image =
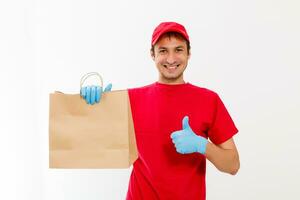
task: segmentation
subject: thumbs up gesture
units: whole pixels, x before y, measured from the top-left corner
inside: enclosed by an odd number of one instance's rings
[[[208,142],[206,138],[196,135],[191,128],[189,124],[189,120],[188,116],[185,116],[182,121],[182,130],[176,131],[171,134],[171,139],[175,146],[177,152],[183,154],[198,152],[198,153],[205,154],[207,142]]]

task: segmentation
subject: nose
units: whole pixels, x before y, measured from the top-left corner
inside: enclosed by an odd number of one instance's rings
[[[176,63],[176,55],[175,57],[174,53],[170,52],[167,57],[166,62],[167,60],[167,63],[171,65]]]

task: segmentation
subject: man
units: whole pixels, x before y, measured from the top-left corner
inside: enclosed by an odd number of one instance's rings
[[[190,42],[188,34],[183,26],[174,22],[163,22],[153,31],[150,54],[159,72],[158,82],[139,88],[128,89],[134,125],[139,158],[134,163],[128,189],[127,200],[136,200],[145,199],[154,200],[158,199],[167,200],[205,200],[205,181],[206,159],[213,163],[216,168],[223,172],[235,175],[240,167],[238,153],[233,138],[238,131],[224,105],[218,95],[213,91],[193,85],[184,81],[183,73],[187,66],[190,55]],[[90,105],[99,102],[103,90],[92,86],[83,88],[81,94]],[[111,85],[105,90],[110,91]]]

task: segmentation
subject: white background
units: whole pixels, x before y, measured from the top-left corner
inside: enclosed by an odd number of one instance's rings
[[[300,78],[300,3],[296,0],[272,0],[243,1],[239,0],[183,1],[137,1],[57,0],[48,1],[44,0],[13,0],[0,2],[0,56],[1,82],[0,171],[0,199],[29,200],[88,200],[105,199],[112,200],[125,198],[131,169],[119,170],[58,170],[48,169],[48,95],[56,89],[69,93],[78,93],[80,77],[86,72],[97,71],[104,76],[104,84],[113,83],[113,89],[122,89],[141,86],[157,81],[157,72],[149,54],[151,34],[156,25],[162,21],[176,21],[185,25],[190,35],[192,50],[192,56],[185,74],[185,80],[199,86],[206,87],[215,91],[220,95],[240,131],[235,140],[240,153],[241,167],[239,173],[235,176],[227,175],[216,170],[210,163],[207,167],[207,200],[229,199],[233,200],[268,199],[279,200],[300,198],[299,185],[300,171],[299,148]]]

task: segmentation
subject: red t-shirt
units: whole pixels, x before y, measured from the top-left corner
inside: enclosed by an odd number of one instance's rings
[[[174,145],[170,137],[173,131],[182,130],[182,120],[184,116],[189,116],[189,122],[192,129],[196,134],[210,139],[213,143],[218,144],[222,143],[231,138],[238,131],[224,105],[216,93],[207,89],[198,87],[188,83],[176,85],[169,85],[156,82],[150,85],[139,88],[128,89],[135,131],[138,154],[138,159],[134,162],[129,184],[127,196],[126,200],[205,200],[206,193],[205,182],[206,158],[199,153],[185,154],[177,153]]]

